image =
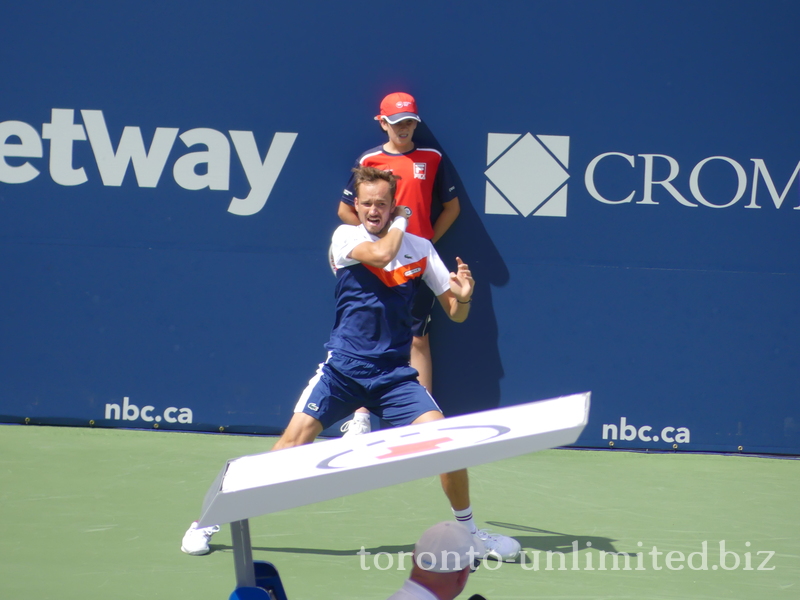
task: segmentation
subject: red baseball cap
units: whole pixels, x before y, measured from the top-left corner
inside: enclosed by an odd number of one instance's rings
[[[418,116],[416,102],[413,96],[409,94],[400,92],[388,94],[383,100],[380,105],[380,114],[375,116],[375,120],[385,119],[388,123],[393,124],[405,119],[413,119],[421,123],[421,118]]]

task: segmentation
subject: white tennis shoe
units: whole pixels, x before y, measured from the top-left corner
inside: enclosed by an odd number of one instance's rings
[[[365,434],[371,432],[371,424],[369,420],[353,419],[346,422],[339,428],[344,434],[342,438]]]
[[[209,541],[214,533],[218,532],[220,529],[219,525],[216,525],[203,528],[198,528],[198,523],[196,520],[186,532],[182,540],[181,550],[185,553],[192,555],[202,555],[207,554],[210,550],[209,545]]]
[[[492,557],[499,561],[508,562],[513,562],[519,554],[521,547],[520,543],[515,539],[511,537],[498,534],[492,534],[485,530],[479,530],[474,535],[482,542],[487,551],[485,557]]]

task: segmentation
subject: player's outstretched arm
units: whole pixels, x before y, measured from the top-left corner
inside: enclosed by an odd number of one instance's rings
[[[468,265],[457,256],[457,272],[450,272],[450,289],[441,294],[438,298],[448,316],[455,322],[461,322],[465,321],[469,313],[470,305],[475,283]]]

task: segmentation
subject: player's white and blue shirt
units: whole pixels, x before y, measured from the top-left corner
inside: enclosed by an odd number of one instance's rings
[[[365,241],[378,241],[378,237],[369,234],[363,226],[342,225],[333,233],[330,258],[337,277],[336,292],[336,319],[327,348],[331,352],[376,363],[399,364],[408,362],[410,354],[413,298],[418,288],[425,282],[437,297],[450,289],[449,272],[429,240],[405,232],[398,255],[384,269],[368,266],[348,256],[354,248]]]

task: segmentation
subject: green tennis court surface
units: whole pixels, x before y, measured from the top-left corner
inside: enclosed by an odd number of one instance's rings
[[[526,551],[525,564],[488,563],[472,576],[462,598],[478,592],[490,600],[517,598],[552,599],[799,599],[800,593],[800,461],[733,456],[554,450],[511,459],[471,469],[473,505],[479,525],[517,537]],[[235,585],[228,527],[212,538],[212,553],[203,557],[184,556],[178,548],[187,525],[198,516],[203,496],[226,459],[268,450],[275,438],[137,431],[11,426],[0,426],[0,598],[45,600],[173,598],[226,600]],[[433,523],[452,518],[436,477],[251,519],[255,559],[272,561],[279,569],[290,600],[341,599],[384,600],[399,587],[409,571],[400,569],[399,552],[410,552],[418,536]]]

